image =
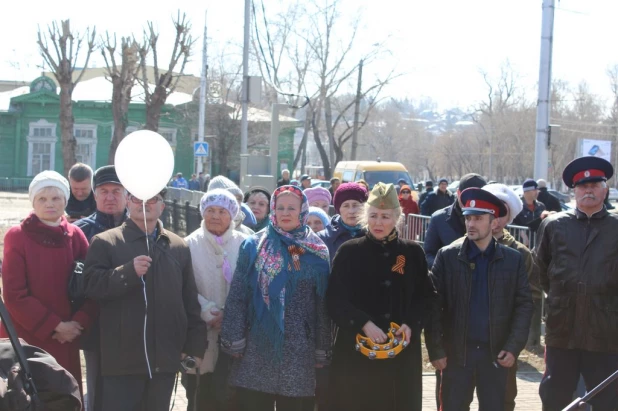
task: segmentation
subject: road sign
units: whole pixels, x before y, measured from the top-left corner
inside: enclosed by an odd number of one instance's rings
[[[195,142],[194,145],[194,156],[197,157],[208,157],[209,155],[209,146],[207,142]]]

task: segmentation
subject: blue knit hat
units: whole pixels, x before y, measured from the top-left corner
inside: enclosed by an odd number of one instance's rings
[[[315,216],[319,218],[322,222],[325,228],[329,225],[330,225],[330,221],[329,217],[326,213],[325,211],[320,208],[316,207],[309,207],[308,217],[311,216]]]

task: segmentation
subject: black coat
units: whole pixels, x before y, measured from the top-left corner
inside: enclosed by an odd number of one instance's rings
[[[427,325],[426,340],[429,356],[432,361],[447,357],[448,363],[463,366],[465,362],[467,337],[469,321],[469,309],[473,269],[467,255],[469,241],[467,237],[463,242],[457,242],[441,249],[436,257],[431,273],[431,278],[438,295],[431,313],[431,322]],[[517,357],[526,344],[531,320],[534,308],[525,263],[521,254],[515,249],[496,243],[494,254],[488,268],[489,298],[490,348],[492,355],[497,356],[502,349]]]
[[[541,221],[541,213],[547,209],[544,204],[536,200],[534,201],[535,207],[534,211],[531,211],[527,206],[524,199],[522,199],[523,207],[522,211],[517,215],[513,222],[513,225],[529,227],[532,231],[536,231]]]
[[[421,379],[421,355],[420,336],[425,316],[425,305],[434,295],[427,273],[427,267],[422,249],[416,242],[398,239],[384,245],[367,237],[347,241],[341,246],[334,261],[326,300],[329,314],[339,328],[334,348],[329,387],[331,409],[344,410],[420,410],[422,394]],[[362,333],[362,328],[370,320],[386,332],[391,322],[408,325],[412,330],[411,343],[394,359],[372,361],[355,350],[355,338],[357,333]],[[393,271],[393,266],[400,255],[405,257],[404,275]]]
[[[423,202],[419,204],[420,208],[421,214],[427,216],[431,216],[435,212],[448,206],[452,205],[455,200],[454,195],[447,190],[444,194],[439,190],[435,190],[435,191],[428,193]]]
[[[539,188],[539,192],[537,200],[545,205],[546,209],[549,211],[561,212],[562,210],[559,200],[547,191],[547,188]]]
[[[589,217],[577,210],[551,215],[544,220],[539,229],[535,254],[536,262],[540,271],[540,282],[547,296],[546,345],[566,349],[578,349],[597,352],[618,353],[618,235],[618,216],[603,209]]]

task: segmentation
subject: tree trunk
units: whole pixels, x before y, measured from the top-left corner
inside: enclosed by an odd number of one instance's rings
[[[70,169],[76,162],[76,157],[75,153],[76,149],[76,140],[74,136],[74,119],[72,109],[72,104],[70,92],[69,93],[70,84],[61,84],[60,99],[60,113],[61,139],[63,163],[63,175],[67,176]],[[52,156],[56,154],[51,153]]]
[[[145,129],[154,131],[158,131],[161,114],[161,110],[164,104],[167,97],[167,93],[165,87],[161,85],[157,85],[154,91],[151,96],[150,103],[146,107],[146,120]]]
[[[321,158],[324,170],[325,178],[329,180],[332,176],[328,155],[320,139],[320,134],[319,129],[316,122],[316,112],[312,112],[312,128],[315,142]]]
[[[119,144],[125,136],[128,123],[128,109],[131,97],[132,83],[128,84],[123,81],[121,77],[117,76],[112,79],[113,88],[112,101],[112,110],[114,125],[114,131],[110,145],[110,149],[108,157],[108,163],[113,165],[115,160],[115,154]]]

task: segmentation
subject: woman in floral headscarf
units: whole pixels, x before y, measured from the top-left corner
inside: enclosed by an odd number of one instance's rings
[[[307,198],[299,188],[292,186],[281,186],[272,194],[270,224],[266,229],[249,237],[241,247],[236,270],[226,303],[221,334],[221,349],[235,357],[229,382],[237,388],[237,397],[240,410],[272,411],[275,403],[278,411],[313,409],[315,381],[315,368],[326,365],[331,343],[330,321],[327,316],[324,302],[329,272],[329,256],[327,247],[305,223],[308,211]]]

